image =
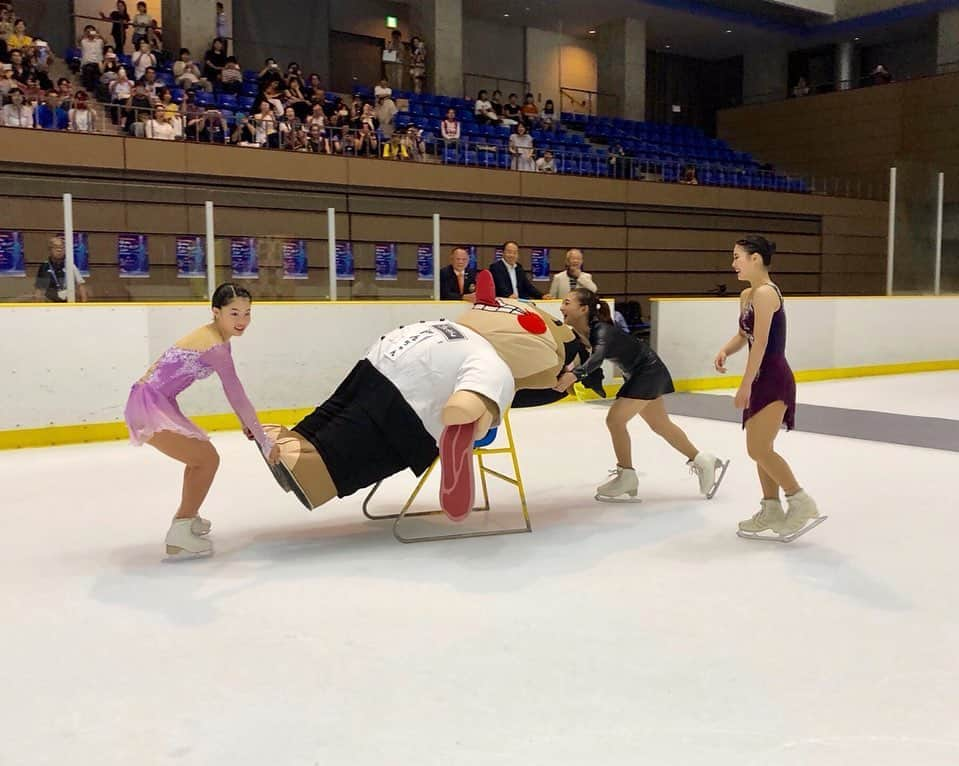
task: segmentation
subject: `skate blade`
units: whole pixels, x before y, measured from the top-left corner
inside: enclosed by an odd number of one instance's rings
[[[275,465],[268,465],[268,466],[282,488],[287,492],[292,492],[305,508],[312,511],[313,507],[308,497],[297,480],[294,474],[281,461]]]
[[[601,502],[615,504],[634,504],[641,503],[642,499],[638,497],[621,497],[623,496],[615,497],[610,497],[597,494],[594,497],[595,500]]]
[[[167,545],[166,550],[167,555],[162,561],[167,562],[184,561],[210,557],[213,553],[213,549],[201,552],[190,552],[176,546]]]
[[[720,474],[714,479],[714,483],[709,491],[705,496],[707,500],[713,498],[718,490],[722,482],[731,461],[727,460],[725,462],[719,461]]]
[[[820,516],[813,519],[803,527],[795,532],[784,535],[745,532],[741,530],[737,530],[737,536],[744,539],[769,541],[783,543],[789,543],[794,541],[808,532],[826,520],[829,516]]]

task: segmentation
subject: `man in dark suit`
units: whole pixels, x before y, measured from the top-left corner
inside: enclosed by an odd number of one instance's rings
[[[541,292],[533,285],[522,266],[518,263],[519,251],[518,243],[508,240],[503,246],[503,257],[501,261],[495,261],[489,269],[493,278],[497,297],[528,299],[538,299],[543,297]]]
[[[466,300],[471,302],[475,301],[476,279],[475,271],[469,268],[469,255],[466,249],[461,247],[456,247],[450,252],[450,264],[440,270],[440,300]]]

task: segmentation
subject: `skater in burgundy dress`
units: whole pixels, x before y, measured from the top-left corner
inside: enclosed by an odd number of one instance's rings
[[[733,253],[733,267],[741,281],[748,281],[751,286],[742,292],[738,332],[721,350],[714,360],[716,370],[725,374],[727,357],[748,346],[749,354],[743,379],[735,398],[736,407],[743,410],[743,426],[746,431],[748,455],[756,462],[763,493],[761,508],[753,517],[738,524],[742,536],[755,537],[768,530],[782,537],[800,532],[808,523],[819,516],[815,502],[800,486],[787,462],[774,450],[774,441],[784,423],[788,431],[795,426],[796,388],[794,376],[785,356],[786,336],[786,317],[782,293],[769,277],[769,270],[776,245],[761,236],[753,235],[737,241]],[[788,504],[788,512],[784,512],[780,499],[780,490],[784,491]]]

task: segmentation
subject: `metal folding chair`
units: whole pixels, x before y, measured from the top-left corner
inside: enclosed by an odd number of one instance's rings
[[[457,532],[453,531],[440,534],[407,536],[401,533],[401,525],[404,519],[429,516],[445,516],[442,510],[412,511],[410,509],[438,463],[438,457],[425,472],[399,512],[387,514],[373,514],[369,509],[370,502],[381,485],[382,481],[373,486],[363,503],[363,514],[371,520],[393,520],[393,535],[399,542],[408,543],[528,533],[532,531],[524,488],[508,413],[503,417],[503,427],[506,437],[506,446],[498,447],[487,446],[495,442],[496,429],[492,429],[484,438],[474,443],[473,452],[478,462],[478,470],[483,497],[483,505],[472,508],[473,512],[489,512],[490,506],[487,476],[494,477],[516,487],[519,497],[524,525],[510,528],[478,530]],[[514,476],[508,476],[487,466],[484,461],[486,457],[500,454],[510,454]]]

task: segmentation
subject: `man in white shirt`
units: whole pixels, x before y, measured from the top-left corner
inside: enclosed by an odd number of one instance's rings
[[[101,74],[101,69],[104,59],[104,43],[94,26],[86,25],[84,35],[80,40],[82,76],[84,87],[89,93],[94,93]]]
[[[24,99],[22,91],[18,88],[14,88],[9,91],[11,103],[4,106],[0,114],[0,124],[7,127],[34,128],[34,109],[24,103]]]
[[[590,274],[582,271],[583,257],[581,250],[573,248],[566,252],[566,270],[555,275],[552,281],[549,293],[550,297],[562,299],[571,291],[580,287],[588,289],[598,293],[598,289]]]

